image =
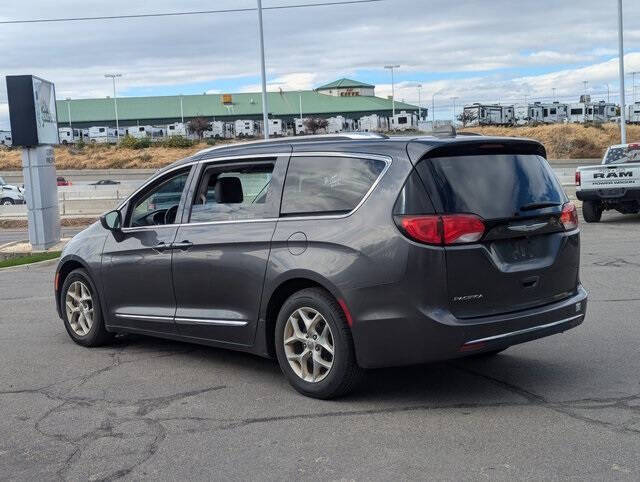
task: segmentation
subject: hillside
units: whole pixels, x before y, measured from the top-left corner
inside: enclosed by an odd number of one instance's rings
[[[568,124],[566,125],[551,125],[532,127],[490,127],[468,128],[463,130],[481,133],[486,135],[528,137],[538,140],[545,145],[549,159],[601,158],[608,145],[619,143],[619,127],[614,124],[607,124],[599,127]],[[132,149],[99,144],[97,145],[88,145],[80,149],[73,147],[55,147],[56,167],[60,169],[146,168],[158,168],[185,157],[209,146],[204,143],[186,148],[152,147],[141,149]],[[21,149],[5,149],[0,151],[0,170],[15,170],[21,168]],[[640,126],[628,126],[628,142],[640,142]]]

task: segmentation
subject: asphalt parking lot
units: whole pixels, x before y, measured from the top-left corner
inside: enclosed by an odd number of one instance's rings
[[[53,264],[0,271],[0,479],[170,479],[174,480],[323,479],[389,480],[394,479],[482,480],[546,479],[639,480],[640,474],[640,216],[605,214],[600,225],[583,225],[582,279],[591,296],[586,323],[566,333],[512,348],[490,360],[474,359],[370,372],[362,389],[349,398],[330,402],[306,399],[289,387],[273,361],[217,349],[140,337],[123,337],[112,347],[88,350],[71,342],[56,314],[52,299]]]

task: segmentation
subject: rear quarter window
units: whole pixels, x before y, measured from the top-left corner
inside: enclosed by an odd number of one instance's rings
[[[337,214],[350,212],[357,206],[371,188],[382,173],[386,165],[385,161],[352,157],[310,156],[308,157],[292,157],[289,164],[284,187],[281,210],[281,215],[328,214]]]
[[[552,203],[560,205],[567,201],[566,196],[549,165],[541,156],[531,155],[497,154],[499,155],[480,155],[434,158],[421,161],[417,167],[423,181],[434,188],[434,197],[438,200],[443,213],[472,213],[487,219],[509,218],[521,215],[529,215],[531,211],[522,211],[522,207],[538,203]]]

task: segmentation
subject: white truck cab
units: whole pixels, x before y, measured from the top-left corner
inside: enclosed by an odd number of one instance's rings
[[[0,178],[0,205],[4,205],[23,204],[25,203],[24,193],[24,189],[13,185],[8,184],[1,176]]]
[[[579,167],[576,171],[575,180],[577,198],[583,202],[582,212],[586,222],[598,222],[604,210],[614,209],[623,214],[635,214],[640,212],[640,143],[614,145],[608,148],[600,165],[596,166]]]

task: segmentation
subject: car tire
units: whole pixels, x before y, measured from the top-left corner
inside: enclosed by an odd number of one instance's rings
[[[592,223],[600,221],[603,210],[601,204],[597,202],[593,201],[584,201],[582,205],[582,211],[584,219],[587,223]]]
[[[3,198],[1,202],[2,205],[13,205],[14,203],[13,199],[9,198]]]
[[[303,395],[320,399],[329,399],[342,396],[354,390],[362,376],[363,371],[357,364],[351,331],[343,311],[337,301],[326,291],[320,288],[308,288],[295,293],[286,300],[279,312],[275,330],[275,345],[278,362],[283,373],[292,386]],[[296,323],[299,329],[296,335]]]
[[[61,310],[65,327],[73,341],[85,347],[94,347],[103,345],[112,341],[114,334],[108,332],[105,328],[98,293],[91,278],[85,269],[76,269],[69,274],[63,284],[60,297]]]

